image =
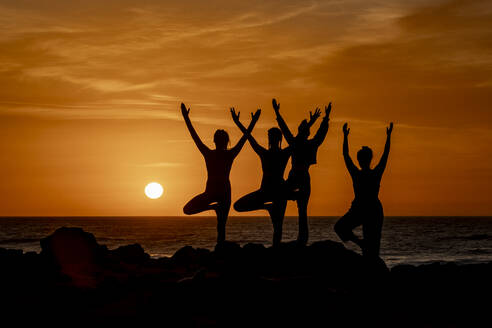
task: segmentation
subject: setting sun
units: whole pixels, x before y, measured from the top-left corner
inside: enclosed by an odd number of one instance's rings
[[[155,199],[160,198],[163,193],[163,188],[159,183],[155,182],[150,182],[145,188],[145,192],[146,196],[152,199]]]

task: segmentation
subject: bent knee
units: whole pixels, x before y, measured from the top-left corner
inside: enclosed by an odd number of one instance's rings
[[[183,213],[186,215],[191,215],[196,213],[193,209],[189,204],[186,204],[183,208]]]
[[[238,212],[246,212],[247,210],[246,206],[241,201],[236,201],[233,205],[234,210]]]

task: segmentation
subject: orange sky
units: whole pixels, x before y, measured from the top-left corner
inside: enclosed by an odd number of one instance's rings
[[[214,129],[226,128],[234,143],[240,136],[230,117],[227,107],[234,106],[243,113],[243,122],[256,107],[264,110],[253,135],[266,146],[266,130],[275,124],[270,98],[278,97],[286,121],[292,129],[317,106],[334,102],[330,129],[318,156],[318,165],[311,169],[313,190],[309,210],[310,215],[341,215],[348,209],[353,196],[350,178],[343,165],[341,125],[347,120],[351,126],[350,143],[352,156],[361,145],[372,146],[378,159],[384,145],[386,123],[395,121],[392,148],[380,195],[386,215],[492,215],[490,184],[492,173],[491,103],[492,99],[492,2],[487,0],[451,1],[156,1],[14,1],[0,0],[0,170],[2,174],[0,215],[182,215],[182,205],[205,188],[205,164],[184,126],[179,110],[181,100],[191,107],[191,118],[203,139],[211,146]],[[261,176],[260,161],[247,144],[234,164],[231,176],[233,200],[259,187]],[[149,181],[159,181],[165,188],[163,199],[148,200],[142,191]],[[288,214],[295,214],[295,205],[289,204]]]

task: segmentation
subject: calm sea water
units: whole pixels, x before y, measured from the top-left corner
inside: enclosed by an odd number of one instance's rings
[[[45,218],[0,218],[0,247],[40,252],[39,240],[60,227],[67,226],[81,227],[85,230],[94,234],[100,244],[105,244],[111,249],[123,245],[139,242],[152,257],[171,256],[176,250],[186,245],[212,249],[215,244],[216,233],[215,226],[215,218],[211,217],[63,217]],[[400,263],[419,264],[437,261],[452,261],[460,263],[476,263],[492,261],[492,217],[385,217],[381,249],[381,256],[390,267]],[[254,243],[271,244],[272,227],[267,217],[230,217],[227,226],[227,239],[241,244]],[[310,217],[310,242],[329,239],[339,241],[333,230],[333,226],[338,218],[330,217]],[[297,221],[295,217],[285,218],[283,241],[295,240],[297,233]],[[347,244],[348,248],[358,251],[353,245]]]

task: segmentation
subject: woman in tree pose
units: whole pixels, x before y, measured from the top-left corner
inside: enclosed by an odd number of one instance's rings
[[[291,154],[290,147],[281,148],[282,136],[280,129],[274,127],[268,130],[268,149],[262,147],[242,124],[239,119],[240,113],[231,108],[231,112],[233,120],[249,141],[253,149],[260,157],[263,174],[260,189],[244,196],[234,203],[234,209],[239,212],[253,211],[263,209],[268,211],[273,225],[273,246],[278,246],[282,238],[282,230],[283,222],[287,201],[285,193],[285,182],[283,177],[286,165]]]
[[[186,124],[192,138],[205,160],[208,176],[205,191],[192,199],[184,206],[183,210],[185,214],[190,215],[209,210],[215,210],[217,217],[217,243],[225,242],[225,228],[231,202],[231,187],[229,177],[232,164],[234,160],[241,150],[247,138],[245,134],[232,149],[228,149],[229,139],[227,132],[221,129],[216,130],[214,137],[215,149],[208,148],[201,140],[193,127],[189,117],[190,110],[182,102],[181,107],[181,111]],[[260,113],[258,110],[253,116],[247,131],[250,133],[259,118]]]
[[[343,147],[343,155],[346,166],[352,178],[355,197],[349,210],[335,225],[335,231],[343,242],[352,241],[361,247],[364,256],[373,258],[379,256],[381,234],[384,215],[382,206],[378,196],[382,176],[386,166],[390,149],[391,134],[393,129],[393,124],[392,122],[386,130],[387,136],[383,154],[379,162],[373,170],[370,166],[373,155],[372,151],[368,146],[364,146],[357,152],[357,157],[360,167],[360,169],[354,164],[349,154],[348,135],[350,130],[345,122],[343,129],[344,138]],[[352,230],[362,224],[363,236],[362,240],[354,234]]]
[[[274,98],[272,101],[278,124],[285,138],[291,147],[292,155],[292,166],[286,184],[289,195],[289,199],[296,200],[298,209],[299,223],[299,231],[297,240],[300,246],[307,244],[308,238],[308,227],[307,208],[311,190],[309,167],[316,163],[317,150],[324,140],[328,130],[329,117],[331,110],[331,103],[325,107],[325,115],[316,134],[312,139],[308,139],[310,132],[310,128],[322,112],[317,108],[314,113],[310,113],[310,121],[303,120],[298,127],[298,134],[294,137],[280,114],[280,105]]]

